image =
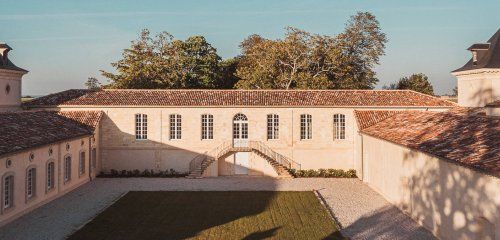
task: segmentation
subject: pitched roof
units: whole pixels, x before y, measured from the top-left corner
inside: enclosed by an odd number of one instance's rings
[[[404,111],[390,111],[380,110],[378,111],[356,110],[354,111],[356,120],[358,125],[358,129],[361,130],[377,124],[377,123]]]
[[[87,135],[91,135],[94,129],[90,126],[98,126],[94,124],[103,115],[97,111],[82,111],[61,113],[46,111],[35,111],[33,112],[10,112],[0,113],[0,156],[5,154],[12,153],[61,141]]]
[[[452,110],[444,112],[420,111],[409,111],[395,115],[367,128],[361,130],[362,133],[392,142],[436,156],[467,167],[489,173],[500,178],[500,119],[486,116],[484,112],[473,109],[457,108]]]
[[[1,58],[0,61],[0,69],[13,70],[15,71],[26,72],[24,73],[28,72],[28,71],[19,67],[18,67],[14,64],[7,58],[7,60],[5,63]],[[8,52],[13,49],[11,47],[4,43],[1,43],[0,41],[0,48],[7,49],[4,51]],[[1,55],[0,53],[0,57],[2,57]]]
[[[25,107],[67,106],[71,105],[86,106],[408,106],[449,107],[455,106],[454,103],[428,95],[408,90],[143,90],[137,90],[100,90],[96,91],[82,90],[69,90],[35,99],[24,104]]]
[[[78,122],[82,124],[87,127],[90,131],[94,132],[96,128],[97,128],[102,117],[103,113],[102,111],[62,111],[56,113],[64,117]]]
[[[457,72],[477,69],[486,68],[500,68],[500,28],[489,40],[485,43],[474,44],[467,50],[476,50],[487,51],[481,58],[477,60],[476,64],[473,63],[472,57],[465,65],[460,68],[453,71],[453,72]]]

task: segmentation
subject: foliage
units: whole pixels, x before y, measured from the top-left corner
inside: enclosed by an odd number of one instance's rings
[[[168,169],[164,171],[160,170],[161,171],[157,171],[145,169],[145,170],[141,172],[141,171],[137,169],[133,170],[124,170],[118,171],[114,169],[111,169],[108,173],[104,172],[101,172],[98,177],[109,178],[120,178],[141,177],[172,178],[179,177],[183,177],[187,176],[187,173],[182,173],[178,172],[173,169]]]
[[[311,178],[315,177],[330,178],[353,178],[357,177],[356,175],[356,171],[352,169],[346,171],[341,169],[321,169],[315,170],[311,169],[307,170],[299,170],[291,169],[291,173],[294,177],[299,178]]]
[[[380,25],[373,14],[366,12],[360,12],[350,18],[343,33],[335,36],[312,34],[296,28],[288,27],[284,39],[270,40],[257,35],[251,35],[241,43],[242,54],[235,75],[242,79],[237,83],[236,87],[250,89],[334,89],[372,89],[377,81],[373,67],[379,63],[379,57],[384,54],[386,39],[385,34],[381,32]]]
[[[421,73],[417,73],[419,74],[413,74],[408,77],[402,77],[396,84],[392,84],[390,85],[394,88],[391,89],[406,89],[415,91],[430,95],[434,95],[433,88],[432,84],[429,82],[428,78],[425,74]]]
[[[456,85],[452,90],[452,95],[450,96],[456,96],[454,97],[458,96],[458,88]]]
[[[83,84],[88,88],[86,89],[92,90],[96,90],[102,88],[102,86],[98,79],[94,77],[89,77],[85,83]]]
[[[215,88],[222,87],[217,85],[220,81],[220,65],[221,59],[216,50],[203,36],[192,36],[184,41],[175,39],[172,35],[167,32],[163,32],[152,38],[148,29],[144,29],[137,40],[131,42],[131,47],[123,50],[122,59],[110,64],[116,69],[117,74],[101,70],[102,74],[111,81],[110,88],[153,89],[178,88]]]

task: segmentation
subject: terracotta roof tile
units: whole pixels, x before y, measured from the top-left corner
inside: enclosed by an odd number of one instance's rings
[[[35,111],[33,112],[12,112],[0,113],[0,156],[5,154],[12,153],[61,141],[87,135],[91,135],[93,130],[90,125],[95,124],[96,119],[103,115],[96,111],[80,111],[71,113],[67,112],[60,114],[56,112],[42,111]],[[64,115],[71,116],[66,118]]]
[[[101,90],[97,91],[81,90],[70,90],[35,99],[24,104],[25,107],[78,105],[97,106],[414,106],[447,107],[457,106],[454,103],[431,96],[407,90],[132,90]]]
[[[370,127],[363,129],[362,133],[379,138],[383,139],[445,159],[461,165],[486,172],[498,177],[500,173],[500,119],[486,116],[483,111],[479,111],[476,109],[457,108],[452,110],[444,112],[420,111],[409,111],[402,114],[396,114]]]
[[[62,111],[60,112],[56,112],[60,115],[69,119],[75,120],[76,121],[88,127],[88,129],[92,131],[93,133],[98,126],[100,121],[103,114],[103,112],[101,111]]]
[[[358,125],[358,130],[362,130],[369,127],[374,125],[381,121],[382,121],[399,113],[404,112],[402,111],[390,111],[380,110],[376,111],[370,110],[371,111],[363,110],[356,110],[354,111],[356,120]]]

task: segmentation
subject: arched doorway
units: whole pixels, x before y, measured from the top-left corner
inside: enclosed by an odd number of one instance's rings
[[[233,146],[236,147],[247,147],[248,145],[248,119],[244,114],[240,113],[239,113],[234,116],[233,121]]]
[[[234,116],[233,121],[233,147],[248,147],[248,119],[243,113],[239,113]],[[234,174],[240,175],[244,175],[248,174],[249,162],[249,152],[236,152],[234,155]]]

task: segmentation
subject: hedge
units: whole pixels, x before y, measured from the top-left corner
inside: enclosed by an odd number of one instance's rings
[[[98,176],[98,177],[109,178],[121,178],[140,177],[171,178],[184,177],[188,175],[188,173],[183,173],[177,172],[173,169],[163,171],[159,171],[149,170],[147,169],[141,172],[141,171],[137,169],[133,170],[120,170],[120,171],[113,169],[112,169],[108,172],[101,172]]]
[[[341,169],[324,169],[312,170],[314,169],[306,170],[299,170],[291,169],[290,172],[294,177],[299,178],[311,178],[315,177],[332,178],[356,178],[356,171],[352,169],[346,171]]]

